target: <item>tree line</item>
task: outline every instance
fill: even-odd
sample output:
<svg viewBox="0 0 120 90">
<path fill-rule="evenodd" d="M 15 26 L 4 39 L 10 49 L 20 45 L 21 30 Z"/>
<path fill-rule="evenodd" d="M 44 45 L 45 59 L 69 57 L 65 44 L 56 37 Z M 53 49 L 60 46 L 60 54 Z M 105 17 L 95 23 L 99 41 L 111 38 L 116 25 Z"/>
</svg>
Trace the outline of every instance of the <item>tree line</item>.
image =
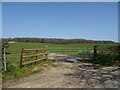
<svg viewBox="0 0 120 90">
<path fill-rule="evenodd" d="M 112 41 L 101 41 L 93 40 L 79 39 L 67 39 L 53 38 L 3 38 L 2 40 L 4 44 L 6 44 L 10 41 L 21 42 L 27 42 L 40 43 L 48 43 L 61 44 L 69 44 L 82 43 L 116 43 Z"/>
</svg>

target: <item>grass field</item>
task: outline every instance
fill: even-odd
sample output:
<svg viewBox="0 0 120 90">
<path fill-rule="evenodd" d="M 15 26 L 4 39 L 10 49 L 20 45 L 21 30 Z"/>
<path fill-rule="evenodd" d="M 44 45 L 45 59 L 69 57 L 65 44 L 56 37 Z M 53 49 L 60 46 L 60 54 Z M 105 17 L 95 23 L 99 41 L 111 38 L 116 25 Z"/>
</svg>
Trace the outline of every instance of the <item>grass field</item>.
<svg viewBox="0 0 120 90">
<path fill-rule="evenodd" d="M 48 49 L 52 48 L 92 48 L 96 45 L 100 45 L 102 47 L 106 47 L 116 45 L 118 44 L 100 44 L 90 43 L 86 43 L 70 44 L 59 44 L 43 43 L 34 43 L 18 42 L 14 42 L 16 43 L 11 43 L 7 49 L 6 50 L 7 53 L 11 53 L 10 54 L 6 54 L 6 58 L 8 69 L 7 71 L 3 71 L 3 81 L 11 79 L 22 76 L 26 75 L 31 73 L 40 72 L 40 70 L 35 70 L 33 69 L 37 67 L 39 68 L 45 64 L 46 64 L 47 62 L 48 66 L 52 64 L 53 60 L 41 61 L 39 62 L 41 63 L 36 64 L 28 65 L 24 67 L 21 69 L 19 66 L 20 60 L 20 56 L 21 48 L 28 49 L 45 48 L 46 44 L 48 47 Z M 59 53 L 70 53 L 70 51 L 62 51 Z M 51 52 L 58 53 L 58 51 L 49 51 L 49 53 Z M 54 50 L 56 49 L 52 49 Z M 70 49 L 66 49 L 68 50 Z"/>
<path fill-rule="evenodd" d="M 12 53 L 16 54 L 21 52 L 21 48 L 30 49 L 43 48 L 47 45 L 49 50 L 49 48 L 93 48 L 93 46 L 98 45 L 99 45 L 103 47 L 111 46 L 114 45 L 118 45 L 116 44 L 101 44 L 89 43 L 85 43 L 71 44 L 58 44 L 44 43 L 31 43 L 21 42 L 18 42 L 14 43 L 10 44 L 10 45 L 7 49 L 7 53 Z"/>
<path fill-rule="evenodd" d="M 118 44 L 101 44 L 89 43 L 85 43 L 71 44 L 58 44 L 44 43 L 31 43 L 21 42 L 17 42 L 15 43 L 10 44 L 8 48 L 6 50 L 7 53 L 12 53 L 10 54 L 5 55 L 7 56 L 7 62 L 8 60 L 10 64 L 11 63 L 15 65 L 16 66 L 20 65 L 19 64 L 21 49 L 21 48 L 28 49 L 45 48 L 46 44 L 48 47 L 48 51 L 49 49 L 49 48 L 93 48 L 95 45 L 100 45 L 102 47 L 106 47 L 116 45 Z M 50 52 L 59 53 L 69 53 L 70 55 L 71 52 L 75 53 L 79 53 L 79 49 L 78 51 L 71 51 L 68 49 L 65 49 L 70 51 L 49 51 L 50 54 Z M 54 50 L 56 49 L 51 49 L 49 50 Z M 92 50 L 94 49 L 90 49 Z"/>
</svg>

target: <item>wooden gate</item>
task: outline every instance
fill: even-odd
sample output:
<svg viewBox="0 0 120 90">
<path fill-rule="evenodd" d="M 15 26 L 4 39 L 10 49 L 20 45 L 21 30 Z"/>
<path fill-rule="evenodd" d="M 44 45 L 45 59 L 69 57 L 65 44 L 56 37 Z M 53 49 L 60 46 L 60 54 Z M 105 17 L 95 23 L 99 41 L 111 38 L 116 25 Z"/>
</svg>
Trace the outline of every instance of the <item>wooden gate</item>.
<svg viewBox="0 0 120 90">
<path fill-rule="evenodd" d="M 48 48 L 46 44 L 46 47 L 41 49 L 26 49 L 22 48 L 20 58 L 20 67 L 24 66 L 25 65 L 37 62 L 43 60 L 47 60 L 48 58 Z M 29 58 L 32 58 L 35 57 L 35 61 L 34 58 L 31 62 L 30 59 L 26 60 L 29 61 L 24 63 L 24 59 Z M 27 50 L 27 53 L 31 51 L 34 51 L 34 53 L 28 55 L 24 55 Z M 38 56 L 45 56 L 41 58 L 42 57 L 38 58 Z M 42 53 L 38 52 L 40 51 L 44 51 Z"/>
</svg>

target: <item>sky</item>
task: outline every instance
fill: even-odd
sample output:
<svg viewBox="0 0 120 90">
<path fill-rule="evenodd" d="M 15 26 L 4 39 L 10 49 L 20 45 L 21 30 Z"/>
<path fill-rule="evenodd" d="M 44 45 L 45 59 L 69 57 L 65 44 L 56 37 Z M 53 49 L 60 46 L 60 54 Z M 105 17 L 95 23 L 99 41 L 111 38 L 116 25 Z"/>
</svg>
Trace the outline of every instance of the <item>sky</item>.
<svg viewBox="0 0 120 90">
<path fill-rule="evenodd" d="M 0 1 L 0 38 L 2 38 L 2 3 Z"/>
<path fill-rule="evenodd" d="M 107 40 L 118 41 L 118 3 L 116 2 L 3 2 L 2 5 L 2 37 L 5 38 L 25 37 L 47 38 L 62 38 L 69 39 L 80 38 L 92 40 Z"/>
</svg>

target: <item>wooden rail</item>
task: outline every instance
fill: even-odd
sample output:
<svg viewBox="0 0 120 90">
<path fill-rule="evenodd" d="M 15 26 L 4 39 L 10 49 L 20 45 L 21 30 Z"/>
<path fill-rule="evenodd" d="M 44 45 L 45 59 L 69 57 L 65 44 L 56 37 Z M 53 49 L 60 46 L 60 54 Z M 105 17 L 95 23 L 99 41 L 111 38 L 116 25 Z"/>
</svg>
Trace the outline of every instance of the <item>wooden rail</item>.
<svg viewBox="0 0 120 90">
<path fill-rule="evenodd" d="M 23 56 L 23 58 L 34 57 L 35 56 L 39 56 L 47 54 L 48 53 L 41 53 L 43 54 L 38 54 L 26 56 Z"/>
<path fill-rule="evenodd" d="M 46 59 L 47 58 L 43 58 L 41 59 L 35 60 L 30 62 L 24 63 L 21 65 L 25 65 L 33 63 Z"/>
<path fill-rule="evenodd" d="M 24 49 L 24 51 L 31 51 L 42 50 L 47 50 L 45 49 Z"/>
<path fill-rule="evenodd" d="M 21 68 L 24 64 L 25 65 L 37 62 L 43 60 L 47 60 L 48 58 L 48 48 L 46 44 L 46 47 L 43 49 L 26 49 L 22 48 L 21 50 L 20 59 L 20 66 Z M 23 62 L 23 58 L 29 58 L 30 57 L 36 57 L 36 60 L 24 63 Z M 23 56 L 23 53 L 25 53 L 25 51 L 35 51 L 36 54 L 25 56 Z M 38 51 L 45 51 L 45 53 L 42 53 L 38 54 Z M 38 56 L 46 56 L 43 58 L 38 59 Z"/>
</svg>

